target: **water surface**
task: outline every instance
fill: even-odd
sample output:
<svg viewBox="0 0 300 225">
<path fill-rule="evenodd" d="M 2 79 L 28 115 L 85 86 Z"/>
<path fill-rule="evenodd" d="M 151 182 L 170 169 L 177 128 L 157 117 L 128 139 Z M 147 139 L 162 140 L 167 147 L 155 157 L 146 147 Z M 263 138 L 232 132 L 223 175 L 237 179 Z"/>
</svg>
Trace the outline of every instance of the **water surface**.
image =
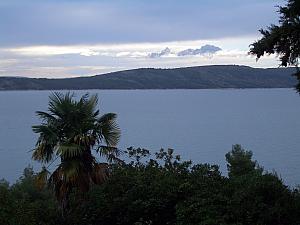
<svg viewBox="0 0 300 225">
<path fill-rule="evenodd" d="M 240 143 L 245 148 L 253 151 L 255 159 L 267 170 L 274 170 L 290 185 L 300 184 L 300 122 L 299 118 L 300 112 L 300 96 L 291 89 L 239 89 L 235 90 L 117 90 L 92 90 L 87 92 L 99 93 L 101 113 L 112 112 L 118 113 L 118 121 L 122 131 L 122 138 L 119 147 L 123 149 L 130 146 L 143 147 L 155 152 L 161 148 L 173 148 L 185 159 L 191 159 L 197 163 L 206 162 L 220 164 L 222 172 L 226 172 L 225 153 L 231 150 L 232 144 Z M 33 164 L 36 169 L 38 165 L 32 162 L 30 150 L 34 148 L 37 136 L 31 130 L 31 126 L 39 123 L 34 112 L 38 110 L 46 110 L 50 91 L 2 91 L 0 97 L 0 177 L 13 182 L 21 175 L 23 168 L 29 164 Z M 77 91 L 75 93 L 79 96 L 88 91 Z"/>
</svg>

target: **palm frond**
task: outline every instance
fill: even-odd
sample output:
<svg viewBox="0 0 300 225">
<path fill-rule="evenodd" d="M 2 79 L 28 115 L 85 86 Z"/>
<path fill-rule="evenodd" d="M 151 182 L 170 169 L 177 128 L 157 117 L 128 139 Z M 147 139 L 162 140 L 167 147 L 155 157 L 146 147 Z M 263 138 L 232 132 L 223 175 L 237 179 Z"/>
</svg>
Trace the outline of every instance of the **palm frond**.
<svg viewBox="0 0 300 225">
<path fill-rule="evenodd" d="M 56 144 L 57 146 L 58 138 L 57 134 L 55 131 L 51 126 L 43 125 L 39 125 L 37 126 L 33 126 L 32 128 L 34 132 L 40 134 L 40 136 L 36 144 L 36 148 L 33 151 L 32 159 L 37 160 L 37 161 L 46 162 L 46 163 L 52 160 L 52 157 L 55 150 Z"/>
<path fill-rule="evenodd" d="M 104 139 L 104 141 L 107 145 L 108 146 L 113 146 L 113 147 L 117 146 L 118 143 L 120 138 L 120 129 L 116 121 L 117 115 L 113 113 L 106 113 L 108 114 L 104 114 L 98 121 L 98 127 L 100 139 Z"/>
<path fill-rule="evenodd" d="M 74 95 L 74 93 L 66 92 L 68 93 L 64 94 L 60 92 L 54 92 L 49 96 L 49 100 L 48 109 L 52 114 L 57 116 L 61 118 L 63 118 L 66 116 L 66 112 L 69 112 L 74 104 L 74 99 L 73 101 Z"/>
<path fill-rule="evenodd" d="M 37 111 L 36 114 L 43 122 L 39 125 L 32 127 L 33 131 L 39 135 L 39 137 L 32 155 L 33 159 L 49 164 L 55 155 L 62 161 L 50 176 L 45 167 L 37 177 L 41 184 L 48 179 L 48 183 L 54 188 L 56 196 L 61 202 L 63 206 L 68 199 L 68 196 L 73 188 L 77 188 L 84 192 L 88 190 L 91 182 L 98 184 L 104 182 L 108 175 L 108 166 L 105 164 L 98 164 L 95 157 L 91 152 L 95 145 L 102 145 L 96 150 L 100 155 L 106 157 L 107 161 L 112 162 L 120 162 L 120 151 L 116 147 L 120 138 L 120 130 L 116 122 L 116 114 L 112 113 L 106 114 L 99 118 L 99 110 L 97 110 L 97 105 L 99 100 L 97 95 L 84 94 L 79 100 L 74 99 L 74 94 L 69 92 L 65 93 L 55 92 L 49 96 L 48 112 Z"/>
<path fill-rule="evenodd" d="M 98 95 L 96 94 L 94 95 L 92 95 L 88 100 L 86 103 L 86 107 L 90 112 L 94 112 L 96 111 L 97 113 L 96 109 L 98 102 L 99 98 L 98 100 Z"/>
<path fill-rule="evenodd" d="M 80 156 L 83 152 L 84 150 L 82 146 L 75 144 L 71 143 L 69 144 L 60 144 L 57 149 L 57 155 L 58 155 L 63 159 L 74 158 L 72 157 Z"/>
<path fill-rule="evenodd" d="M 99 155 L 106 158 L 108 162 L 112 163 L 113 162 L 120 162 L 119 156 L 120 156 L 122 152 L 118 148 L 109 146 L 99 146 L 96 151 L 100 154 Z"/>
<path fill-rule="evenodd" d="M 78 178 L 78 177 L 80 173 L 83 169 L 83 164 L 81 161 L 74 159 L 70 159 L 72 160 L 67 160 L 61 163 L 61 172 L 63 176 L 63 180 L 64 180 L 67 182 L 69 182 L 74 184 Z"/>
<path fill-rule="evenodd" d="M 52 122 L 56 121 L 56 117 L 55 117 L 49 113 L 41 111 L 36 111 L 36 115 L 38 116 L 44 121 L 50 123 L 48 122 Z"/>
<path fill-rule="evenodd" d="M 93 135 L 87 134 L 89 135 L 84 134 L 80 134 L 75 136 L 73 136 L 75 137 L 71 140 L 78 145 L 84 146 L 88 146 L 89 147 L 95 145 L 96 139 L 96 138 L 98 138 Z"/>
<path fill-rule="evenodd" d="M 50 187 L 52 187 L 55 193 L 55 195 L 59 201 L 63 201 L 61 200 L 66 196 L 69 191 L 66 187 L 66 185 L 63 187 L 62 187 L 64 183 L 63 180 L 62 167 L 60 166 L 54 170 L 48 180 Z"/>
<path fill-rule="evenodd" d="M 32 158 L 37 161 L 44 162 L 42 163 L 47 163 L 51 161 L 53 157 L 54 150 L 53 146 L 49 145 L 48 145 L 44 142 L 40 142 L 33 151 Z"/>
<path fill-rule="evenodd" d="M 107 179 L 109 175 L 109 169 L 108 164 L 104 163 L 99 163 L 95 165 L 93 171 L 91 175 L 92 181 L 96 184 L 100 184 L 104 183 Z"/>
<path fill-rule="evenodd" d="M 48 178 L 50 173 L 45 166 L 43 166 L 41 171 L 37 174 L 35 180 L 36 178 L 36 183 L 38 188 L 41 189 L 42 189 L 46 186 Z"/>
<path fill-rule="evenodd" d="M 51 125 L 43 124 L 41 125 L 36 125 L 32 126 L 32 129 L 34 133 L 38 133 L 44 137 L 48 139 L 53 139 L 51 138 L 58 135 L 56 135 L 57 130 L 53 127 Z"/>
</svg>

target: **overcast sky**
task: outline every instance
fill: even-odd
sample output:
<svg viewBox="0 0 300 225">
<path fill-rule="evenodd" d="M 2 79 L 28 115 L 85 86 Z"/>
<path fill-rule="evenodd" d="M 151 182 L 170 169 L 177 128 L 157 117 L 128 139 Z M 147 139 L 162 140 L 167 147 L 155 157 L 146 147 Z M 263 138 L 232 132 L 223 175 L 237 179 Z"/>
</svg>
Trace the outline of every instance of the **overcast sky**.
<svg viewBox="0 0 300 225">
<path fill-rule="evenodd" d="M 254 57 L 248 55 L 249 45 L 260 37 L 258 30 L 278 21 L 278 17 L 276 5 L 284 5 L 284 0 L 185 0 L 73 0 L 0 0 L 0 76 L 55 77 L 87 76 L 125 69 L 144 67 L 166 68 L 218 64 L 232 64 L 247 65 L 255 67 L 277 67 L 279 63 L 275 56 L 265 57 L 257 62 Z"/>
</svg>

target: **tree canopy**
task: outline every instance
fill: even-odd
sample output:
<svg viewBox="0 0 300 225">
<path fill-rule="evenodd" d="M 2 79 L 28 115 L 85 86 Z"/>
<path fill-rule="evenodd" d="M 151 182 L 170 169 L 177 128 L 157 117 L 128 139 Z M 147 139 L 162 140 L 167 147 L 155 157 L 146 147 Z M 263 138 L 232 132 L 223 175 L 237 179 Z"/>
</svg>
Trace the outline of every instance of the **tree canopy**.
<svg viewBox="0 0 300 225">
<path fill-rule="evenodd" d="M 111 174 L 105 183 L 101 185 L 92 185 L 89 191 L 85 194 L 84 199 L 76 198 L 76 193 L 70 193 L 70 208 L 63 219 L 57 208 L 58 203 L 49 188 L 37 189 L 34 182 L 36 177 L 31 168 L 25 169 L 24 174 L 16 184 L 11 186 L 6 181 L 0 181 L 0 224 L 17 225 L 39 224 L 44 225 L 109 225 L 113 224 L 124 225 L 213 225 L 217 224 L 228 225 L 300 225 L 300 194 L 299 189 L 289 189 L 276 174 L 265 171 L 259 173 L 254 171 L 254 163 L 247 163 L 247 170 L 240 170 L 242 163 L 234 163 L 230 166 L 231 171 L 240 171 L 236 176 L 223 176 L 217 165 L 201 164 L 194 164 L 190 161 L 182 161 L 179 156 L 175 155 L 172 149 L 166 150 L 162 149 L 153 155 L 148 150 L 139 148 L 129 148 L 123 156 L 128 159 L 122 163 L 114 163 L 110 165 Z M 239 146 L 234 148 L 229 154 L 239 162 L 252 161 L 250 152 Z"/>
<path fill-rule="evenodd" d="M 252 160 L 252 157 L 253 153 L 242 148 L 242 146 L 238 144 L 234 145 L 233 144 L 232 150 L 225 155 L 225 156 L 227 163 L 228 173 L 229 177 L 233 177 L 246 175 L 255 171 L 261 173 L 262 169 L 258 166 L 257 162 Z"/>
<path fill-rule="evenodd" d="M 298 68 L 299 59 L 300 55 L 300 0 L 288 0 L 285 6 L 279 7 L 279 12 L 280 16 L 278 25 L 271 24 L 267 29 L 261 29 L 260 32 L 263 37 L 259 40 L 251 44 L 250 54 L 256 55 L 258 59 L 266 54 L 272 54 L 277 53 L 279 57 L 281 62 L 281 66 L 287 66 L 291 65 L 297 67 L 297 71 L 296 75 L 298 80 L 297 90 L 300 94 L 300 72 Z"/>
</svg>

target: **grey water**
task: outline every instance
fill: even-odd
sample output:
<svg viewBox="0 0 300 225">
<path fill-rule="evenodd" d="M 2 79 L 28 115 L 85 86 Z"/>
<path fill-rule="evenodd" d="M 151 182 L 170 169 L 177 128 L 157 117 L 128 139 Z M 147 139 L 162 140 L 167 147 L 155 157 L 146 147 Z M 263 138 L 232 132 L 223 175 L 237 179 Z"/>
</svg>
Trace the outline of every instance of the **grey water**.
<svg viewBox="0 0 300 225">
<path fill-rule="evenodd" d="M 100 99 L 99 109 L 102 113 L 113 112 L 118 113 L 118 122 L 122 131 L 122 136 L 119 147 L 125 149 L 130 146 L 147 148 L 153 152 L 157 151 L 161 148 L 172 148 L 186 160 L 190 159 L 196 163 L 208 163 L 220 165 L 220 170 L 226 175 L 225 153 L 231 150 L 232 145 L 237 143 L 254 152 L 254 159 L 268 171 L 276 171 L 281 178 L 291 187 L 300 183 L 300 97 L 293 89 L 231 89 L 229 90 L 99 90 L 75 91 L 75 95 L 79 96 L 87 92 L 98 94 Z M 31 160 L 31 151 L 34 147 L 37 137 L 31 130 L 31 126 L 40 123 L 34 112 L 40 110 L 47 110 L 48 97 L 51 91 L 1 91 L 0 96 L 0 178 L 4 178 L 13 183 L 21 175 L 24 168 L 31 163 L 38 170 L 39 165 Z"/>
</svg>

